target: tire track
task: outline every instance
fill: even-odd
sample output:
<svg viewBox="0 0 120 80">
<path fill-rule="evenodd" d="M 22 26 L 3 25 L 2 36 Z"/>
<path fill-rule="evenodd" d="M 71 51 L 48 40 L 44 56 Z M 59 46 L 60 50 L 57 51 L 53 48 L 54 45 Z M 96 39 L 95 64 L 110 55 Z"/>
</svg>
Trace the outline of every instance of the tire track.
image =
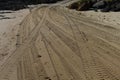
<svg viewBox="0 0 120 80">
<path fill-rule="evenodd" d="M 94 63 L 95 66 L 95 62 L 96 60 L 95 61 L 93 57 L 92 58 L 90 53 L 94 53 L 94 52 L 91 52 L 92 50 L 89 48 L 89 46 L 88 47 L 86 41 L 88 41 L 88 39 L 84 38 L 85 35 L 83 32 L 80 31 L 78 31 L 79 29 L 78 28 L 77 29 L 73 28 L 74 29 L 74 31 L 77 31 L 75 32 L 76 33 L 76 38 L 80 38 L 80 36 L 77 36 L 77 35 L 80 35 L 78 34 L 79 32 L 83 34 L 81 35 L 82 38 L 81 39 L 83 39 L 83 41 L 79 39 L 78 40 L 80 43 L 78 43 L 78 45 L 80 44 L 80 47 L 81 47 L 81 45 L 84 43 L 84 45 L 82 47 L 84 47 L 84 48 L 81 48 L 85 50 L 82 50 L 83 52 L 81 53 L 82 56 L 82 59 L 84 64 L 83 64 L 85 66 L 86 65 L 86 67 L 89 67 L 86 71 L 89 71 L 90 70 L 90 67 L 91 67 L 91 68 L 94 71 L 95 68 L 93 68 L 89 65 L 90 63 Z M 105 68 L 105 67 L 102 66 L 102 67 L 98 67 L 99 70 L 102 71 L 102 75 L 101 75 L 102 77 L 100 77 L 99 75 L 95 75 L 98 76 L 98 78 L 100 78 L 100 79 L 108 79 L 107 76 L 109 77 L 109 79 L 113 80 L 118 78 L 115 78 L 115 76 L 112 75 L 112 74 L 107 74 L 106 76 L 104 76 L 105 75 L 105 73 L 107 73 L 107 72 L 103 72 L 103 71 L 106 71 L 106 70 L 102 70 L 102 67 Z M 90 78 L 90 76 L 89 75 L 86 75 L 86 76 L 89 76 L 89 79 L 92 79 L 92 78 Z M 73 24 L 75 24 L 75 26 L 78 26 L 75 24 L 75 22 L 73 22 Z M 69 17 L 65 17 L 70 19 Z M 71 19 L 71 21 L 74 21 Z M 70 23 L 72 23 L 72 22 L 70 22 L 68 21 Z M 98 70 L 95 70 L 95 71 L 98 71 Z M 110 77 L 110 76 L 113 76 L 113 77 Z M 82 53 L 84 53 L 83 55 Z M 87 74 L 86 72 L 85 74 Z M 86 45 L 85 44 L 86 43 Z M 86 48 L 85 47 L 86 46 Z M 84 62 L 84 61 L 86 61 Z M 91 50 L 91 51 L 90 50 Z M 89 53 L 89 54 L 88 53 Z M 97 65 L 96 65 L 97 66 Z M 90 67 L 89 66 L 90 66 Z M 90 71 L 91 72 L 91 71 Z M 97 79 L 97 78 L 96 79 Z"/>
<path fill-rule="evenodd" d="M 64 57 L 65 60 L 69 63 L 71 64 L 68 64 L 72 66 L 70 67 L 74 67 L 73 68 L 77 74 L 83 78 L 83 80 L 85 80 L 85 78 L 83 74 L 81 73 L 82 71 L 83 70 L 79 68 L 82 68 L 82 65 L 80 65 L 80 61 L 81 61 L 79 57 L 71 51 L 71 49 L 66 46 L 66 44 L 63 45 L 63 41 L 61 44 L 61 42 L 58 38 L 57 40 L 57 36 L 55 39 L 55 35 L 52 35 L 52 32 L 51 34 L 49 33 L 44 33 L 49 31 L 45 31 L 50 29 L 45 29 L 41 28 L 41 32 L 44 36 L 45 39 L 46 37 L 46 39 L 49 44 L 52 44 L 52 47 L 54 45 L 55 47 L 55 45 L 59 48 L 55 48 L 61 53 L 63 54 L 59 54 L 63 57 Z M 51 42 L 53 41 L 53 38 L 55 43 Z M 66 52 L 64 51 L 68 51 L 69 52 Z M 63 48 L 60 47 L 65 47 Z M 59 49 L 64 49 L 62 50 Z M 54 40 L 56 39 L 56 41 Z M 45 28 L 45 27 L 44 26 L 44 28 Z M 50 38 L 50 36 L 51 36 L 51 37 Z M 67 50 L 65 50 L 65 49 L 66 49 Z M 74 56 L 74 57 L 73 58 L 73 56 Z M 75 65 L 75 63 L 76 63 L 76 64 Z"/>
<path fill-rule="evenodd" d="M 118 33 L 119 35 L 119 28 L 114 27 L 105 25 L 98 22 L 92 21 L 91 20 L 73 13 L 71 13 L 62 6 L 60 6 L 60 4 L 64 5 L 66 2 L 66 0 L 64 4 L 64 2 L 59 4 L 54 4 L 47 7 L 37 8 L 29 15 L 25 19 L 20 25 L 20 27 L 18 35 L 18 39 L 17 44 L 21 44 L 20 45 L 12 55 L 4 62 L 0 66 L 0 80 L 9 80 L 13 72 L 15 72 L 15 66 L 17 69 L 17 76 L 18 80 L 120 80 L 120 74 L 119 70 L 120 66 L 119 61 L 120 61 L 119 56 L 120 58 L 119 38 Z"/>
<path fill-rule="evenodd" d="M 0 65 L 1 66 L 0 69 L 0 76 L 1 80 L 3 75 L 4 77 L 5 73 L 6 75 L 9 70 L 10 70 L 11 66 L 12 65 L 13 65 L 17 62 L 18 58 L 20 58 L 21 55 L 22 57 L 22 53 L 23 55 L 25 48 L 26 50 L 26 47 L 30 46 L 31 40 L 33 40 L 34 36 L 39 34 L 36 33 L 38 33 L 40 29 L 43 22 L 44 22 L 45 18 L 46 15 L 48 10 L 46 10 L 44 15 L 40 23 L 38 24 L 40 25 L 37 25 L 33 32 L 30 33 L 30 36 L 27 37 L 29 38 L 25 41 L 23 42 L 25 42 L 22 46 L 18 47 L 20 48 L 15 50 L 17 51 L 10 56 L 9 57 L 5 62 L 2 62 L 4 63 Z"/>
</svg>

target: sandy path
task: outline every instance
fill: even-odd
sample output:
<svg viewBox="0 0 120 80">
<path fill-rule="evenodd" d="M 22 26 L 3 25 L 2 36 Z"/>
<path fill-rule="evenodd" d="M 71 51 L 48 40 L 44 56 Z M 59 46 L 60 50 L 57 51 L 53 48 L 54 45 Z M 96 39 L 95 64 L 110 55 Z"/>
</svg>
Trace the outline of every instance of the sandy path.
<svg viewBox="0 0 120 80">
<path fill-rule="evenodd" d="M 38 8 L 37 8 L 28 15 L 23 21 L 20 25 L 20 27 L 18 31 L 17 44 L 18 44 L 15 52 L 4 61 L 0 66 L 0 80 L 120 80 L 120 66 L 119 61 L 120 63 L 120 42 L 119 44 L 120 36 L 119 38 L 120 29 L 117 27 L 113 26 L 109 26 L 98 21 L 93 20 L 84 16 L 80 15 L 77 13 L 60 6 L 58 4 L 56 5 L 45 6 Z M 59 4 L 65 4 L 63 3 L 65 2 L 61 3 Z"/>
<path fill-rule="evenodd" d="M 25 17 L 29 12 L 29 10 L 27 9 L 23 9 L 25 10 L 13 11 L 0 11 L 0 16 L 1 14 L 0 21 L 0 63 L 5 59 L 6 59 L 7 56 L 11 55 L 16 48 L 16 44 L 17 36 L 16 36 L 18 33 L 19 25 L 20 23 Z"/>
</svg>

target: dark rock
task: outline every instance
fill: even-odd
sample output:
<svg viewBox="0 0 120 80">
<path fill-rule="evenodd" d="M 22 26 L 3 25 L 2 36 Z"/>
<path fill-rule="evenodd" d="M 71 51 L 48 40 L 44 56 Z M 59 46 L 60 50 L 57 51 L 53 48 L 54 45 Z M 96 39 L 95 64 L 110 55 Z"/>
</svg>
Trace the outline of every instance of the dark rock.
<svg viewBox="0 0 120 80">
<path fill-rule="evenodd" d="M 68 8 L 73 9 L 77 9 L 79 5 L 79 3 L 77 2 L 75 3 L 74 3 L 68 6 Z"/>
<path fill-rule="evenodd" d="M 120 11 L 120 3 L 117 3 L 113 5 L 112 4 L 111 11 Z"/>
<path fill-rule="evenodd" d="M 46 3 L 54 3 L 58 1 L 62 1 L 60 0 L 0 0 L 0 10 L 17 10 L 25 8 L 27 8 L 27 5 L 35 4 Z"/>
<path fill-rule="evenodd" d="M 100 11 L 102 12 L 109 12 L 110 10 L 110 6 L 107 6 Z"/>
<path fill-rule="evenodd" d="M 120 0 L 85 0 L 81 1 L 74 3 L 69 6 L 67 6 L 71 9 L 75 9 L 81 11 L 90 10 L 91 9 L 97 11 L 99 10 L 97 9 L 101 9 L 102 12 L 117 11 L 120 11 Z"/>
<path fill-rule="evenodd" d="M 95 3 L 95 5 L 94 3 L 92 7 L 98 9 L 104 8 L 106 4 L 106 2 L 104 1 L 99 1 Z"/>
<path fill-rule="evenodd" d="M 67 6 L 71 9 L 75 9 L 81 11 L 88 10 L 91 6 L 92 8 L 93 2 L 91 1 L 86 1 L 84 2 L 78 2 L 74 3 L 69 6 Z"/>
<path fill-rule="evenodd" d="M 117 11 L 120 10 L 120 4 L 119 2 L 116 6 L 116 9 Z"/>
<path fill-rule="evenodd" d="M 26 7 L 24 3 L 18 0 L 19 1 L 12 0 L 8 0 L 10 1 L 4 0 L 5 1 L 0 0 L 0 10 L 17 10 L 23 8 L 25 8 Z"/>
<path fill-rule="evenodd" d="M 88 10 L 92 7 L 93 3 L 92 1 L 87 1 L 83 3 L 82 3 L 80 7 L 79 6 L 78 10 L 83 11 Z"/>
</svg>

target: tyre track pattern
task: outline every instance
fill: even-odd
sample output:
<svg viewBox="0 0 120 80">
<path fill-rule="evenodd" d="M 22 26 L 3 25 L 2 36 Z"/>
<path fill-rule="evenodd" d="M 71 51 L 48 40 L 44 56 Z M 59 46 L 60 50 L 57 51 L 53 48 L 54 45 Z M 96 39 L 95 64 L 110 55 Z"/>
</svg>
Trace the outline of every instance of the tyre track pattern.
<svg viewBox="0 0 120 80">
<path fill-rule="evenodd" d="M 50 8 L 36 9 L 34 12 L 27 16 L 27 18 L 20 24 L 19 35 L 18 37 L 19 39 L 18 43 L 20 46 L 16 48 L 19 50 L 19 54 L 22 50 L 22 55 L 18 55 L 22 57 L 13 57 L 13 58 L 18 61 L 10 60 L 14 62 L 8 63 L 9 66 L 7 68 L 7 62 L 5 68 L 4 67 L 2 72 L 2 68 L 0 73 L 0 80 L 9 80 L 9 74 L 11 73 L 10 70 L 14 70 L 10 67 L 16 64 L 17 70 L 17 80 L 120 80 L 120 63 L 119 65 L 120 58 L 119 60 L 120 54 L 119 56 L 120 50 L 119 45 L 117 45 L 119 38 L 115 31 L 119 32 L 120 31 L 115 28 L 100 24 L 95 22 L 83 17 L 80 17 L 80 20 L 77 15 L 71 14 L 69 14 L 69 12 L 60 6 L 54 6 Z M 40 14 L 41 10 L 46 11 L 46 9 L 48 9 L 47 10 L 46 14 L 42 13 Z M 43 14 L 45 19 L 41 21 Z M 109 27 L 108 32 L 106 27 Z M 21 49 L 22 46 L 24 49 Z M 28 39 L 28 44 L 27 42 Z"/>
<path fill-rule="evenodd" d="M 112 74 L 109 74 L 109 76 L 108 77 L 110 77 L 111 80 L 116 80 L 116 79 L 119 79 L 112 75 Z M 104 76 L 105 75 L 107 76 L 108 74 L 106 75 L 105 72 L 102 72 L 101 77 L 103 75 L 103 77 L 101 79 L 107 79 L 107 77 Z M 83 34 L 81 35 L 82 37 L 86 37 L 84 32 L 81 32 Z M 88 39 L 85 38 L 83 38 L 83 41 L 88 41 Z M 102 69 L 101 67 L 98 66 L 98 68 Z M 88 62 L 83 62 L 84 64 Z M 106 71 L 106 69 L 102 71 Z M 89 70 L 86 70 L 86 71 L 89 71 Z M 110 76 L 113 76 L 113 77 L 110 77 Z M 94 62 L 94 64 L 96 63 Z M 98 71 L 99 73 L 100 71 Z M 69 18 L 70 19 L 70 18 Z M 68 22 L 69 22 L 69 21 Z M 94 58 L 93 59 L 94 59 Z M 85 60 L 85 59 L 84 59 Z M 88 65 L 87 65 L 88 66 Z M 97 70 L 96 70 L 97 71 Z M 107 73 L 107 72 L 106 72 Z"/>
<path fill-rule="evenodd" d="M 14 54 L 10 56 L 9 57 L 6 61 L 5 63 L 1 64 L 0 71 L 0 80 L 5 80 L 10 78 L 10 76 L 6 77 L 8 76 L 5 76 L 11 74 L 9 72 L 13 73 L 11 71 L 12 69 L 13 71 L 12 66 L 14 66 L 18 63 L 17 62 L 22 55 L 27 53 L 24 52 L 24 50 L 30 46 L 31 46 L 31 41 L 35 41 L 36 38 L 38 34 L 36 33 L 38 33 L 41 26 L 44 21 L 46 13 L 47 13 L 48 9 L 46 11 L 46 7 L 45 9 L 45 13 L 41 21 L 35 28 L 31 33 L 28 33 L 31 35 L 27 36 L 26 41 L 24 40 L 25 36 L 22 35 L 26 35 L 26 32 L 22 32 L 24 31 L 25 31 L 26 28 L 24 27 L 26 26 L 22 27 L 24 26 L 20 27 L 24 30 L 18 31 L 22 33 L 18 34 L 23 37 L 19 37 L 22 38 L 20 40 L 22 41 L 19 41 L 23 44 L 18 47 L 17 48 L 15 52 L 16 53 L 12 53 Z M 22 22 L 21 25 L 23 24 Z M 29 16 L 28 17 L 29 19 Z"/>
</svg>

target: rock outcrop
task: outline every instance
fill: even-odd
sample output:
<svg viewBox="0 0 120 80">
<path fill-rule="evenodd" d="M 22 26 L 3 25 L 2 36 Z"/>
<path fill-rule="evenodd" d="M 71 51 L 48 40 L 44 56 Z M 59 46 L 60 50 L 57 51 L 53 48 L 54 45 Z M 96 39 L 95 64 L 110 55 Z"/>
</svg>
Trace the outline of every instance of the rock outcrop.
<svg viewBox="0 0 120 80">
<path fill-rule="evenodd" d="M 93 9 L 94 10 L 98 10 L 99 9 L 103 12 L 116 11 L 120 11 L 120 0 L 81 0 L 78 2 L 74 3 L 67 7 L 70 7 L 68 8 L 75 9 L 81 11 Z"/>
<path fill-rule="evenodd" d="M 54 3 L 58 1 L 61 1 L 59 0 L 0 0 L 0 10 L 18 10 L 24 8 L 28 7 L 26 6 L 29 5 L 34 4 L 47 3 Z"/>
</svg>

